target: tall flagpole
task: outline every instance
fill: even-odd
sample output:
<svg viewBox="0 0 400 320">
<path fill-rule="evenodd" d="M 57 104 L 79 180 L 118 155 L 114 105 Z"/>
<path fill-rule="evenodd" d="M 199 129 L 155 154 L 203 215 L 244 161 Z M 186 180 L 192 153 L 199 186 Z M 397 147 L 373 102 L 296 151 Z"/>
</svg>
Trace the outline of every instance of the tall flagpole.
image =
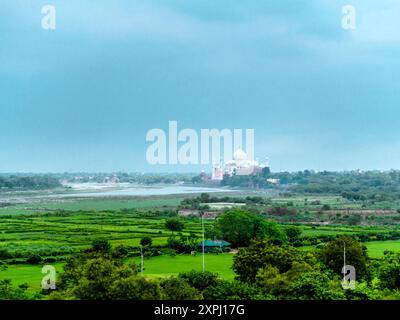
<svg viewBox="0 0 400 320">
<path fill-rule="evenodd" d="M 141 258 L 141 276 L 143 276 L 143 261 L 144 257 L 143 252 L 143 248 L 144 247 L 140 246 Z"/>
<path fill-rule="evenodd" d="M 202 270 L 204 273 L 205 269 L 205 239 L 204 222 L 204 212 L 202 212 L 202 232 L 203 236 L 202 247 Z"/>
<path fill-rule="evenodd" d="M 344 267 L 343 271 L 344 275 L 344 279 L 345 281 L 346 273 L 346 250 L 345 241 L 344 244 Z"/>
</svg>

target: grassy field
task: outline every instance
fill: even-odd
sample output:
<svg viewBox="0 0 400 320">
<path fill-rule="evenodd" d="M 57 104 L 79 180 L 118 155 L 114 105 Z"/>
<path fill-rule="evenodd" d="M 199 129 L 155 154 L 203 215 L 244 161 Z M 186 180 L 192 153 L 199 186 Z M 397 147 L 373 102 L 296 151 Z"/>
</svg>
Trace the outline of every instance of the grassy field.
<svg viewBox="0 0 400 320">
<path fill-rule="evenodd" d="M 140 212 L 125 212 L 121 211 L 105 212 L 95 212 L 72 212 L 18 215 L 8 216 L 0 215 L 0 248 L 13 252 L 30 252 L 47 256 L 67 254 L 90 245 L 94 239 L 108 239 L 113 246 L 121 244 L 133 246 L 138 245 L 141 238 L 148 236 L 153 239 L 153 245 L 165 244 L 172 233 L 164 228 L 165 218 L 161 217 L 152 217 L 142 216 Z M 200 220 L 186 220 L 183 234 L 195 233 L 200 236 L 201 230 Z M 212 221 L 205 221 L 206 228 Z"/>
<path fill-rule="evenodd" d="M 5 270 L 0 270 L 0 280 L 8 279 L 12 279 L 12 284 L 17 286 L 26 282 L 29 286 L 28 291 L 32 293 L 37 292 L 41 289 L 41 283 L 42 279 L 45 275 L 41 272 L 43 265 L 11 265 Z M 57 263 L 52 265 L 56 268 L 57 273 L 62 271 L 62 264 Z"/>
<path fill-rule="evenodd" d="M 393 229 L 383 227 L 373 226 L 374 227 L 368 226 L 313 226 L 315 227 L 309 226 L 305 226 L 301 226 L 303 236 L 308 236 L 331 235 L 354 235 L 359 233 L 368 232 L 377 232 L 384 233 L 388 232 Z"/>
<path fill-rule="evenodd" d="M 175 275 L 182 272 L 194 270 L 202 271 L 202 256 L 199 254 L 195 256 L 185 255 L 168 256 L 170 255 L 153 257 L 144 260 L 144 275 L 149 278 L 164 277 Z M 42 265 L 9 265 L 7 269 L 0 271 L 0 280 L 7 279 L 11 279 L 14 285 L 19 285 L 26 282 L 29 286 L 29 292 L 33 293 L 40 290 L 41 282 L 44 275 L 41 273 Z M 217 272 L 223 279 L 233 279 L 235 275 L 231 268 L 233 256 L 232 254 L 205 254 L 205 265 L 207 271 Z M 141 263 L 139 258 L 130 258 L 126 262 L 133 262 L 137 264 Z M 62 272 L 62 264 L 58 263 L 54 264 L 57 272 Z"/>
<path fill-rule="evenodd" d="M 8 207 L 4 207 L 0 208 L 0 215 L 5 214 L 25 214 L 58 210 L 75 211 L 85 210 L 90 211 L 101 211 L 110 210 L 131 209 L 164 208 L 177 206 L 186 197 L 182 196 L 177 196 L 173 198 L 169 197 L 149 197 L 130 199 L 115 199 L 111 198 L 87 199 L 67 199 L 52 201 L 25 203 L 16 204 Z"/>
<path fill-rule="evenodd" d="M 400 252 L 400 240 L 389 240 L 387 241 L 373 241 L 365 243 L 366 246 L 368 250 L 368 255 L 373 258 L 379 258 L 383 256 L 384 255 L 384 251 L 387 250 L 396 252 Z"/>
<path fill-rule="evenodd" d="M 144 261 L 145 270 L 144 271 L 145 276 L 154 277 L 162 277 L 175 275 L 181 272 L 193 270 L 202 271 L 202 255 L 198 254 L 194 256 L 188 255 L 181 255 L 171 256 L 167 255 L 154 257 Z M 233 254 L 205 254 L 205 267 L 207 271 L 217 272 L 222 278 L 229 279 L 233 279 L 235 275 L 231 267 L 232 266 Z M 132 260 L 137 264 L 141 263 L 139 257 Z"/>
<path fill-rule="evenodd" d="M 367 248 L 367 252 L 369 257 L 374 258 L 381 258 L 384 256 L 384 252 L 387 250 L 395 252 L 400 252 L 400 240 L 387 240 L 385 241 L 375 241 L 365 242 L 364 244 Z M 305 246 L 298 248 L 301 250 L 314 250 L 316 246 Z"/>
</svg>

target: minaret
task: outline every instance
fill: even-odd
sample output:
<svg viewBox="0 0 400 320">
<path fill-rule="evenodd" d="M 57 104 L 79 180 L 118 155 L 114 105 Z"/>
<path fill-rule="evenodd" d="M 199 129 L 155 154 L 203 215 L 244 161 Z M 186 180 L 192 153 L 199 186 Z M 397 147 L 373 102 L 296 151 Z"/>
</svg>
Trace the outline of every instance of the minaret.
<svg viewBox="0 0 400 320">
<path fill-rule="evenodd" d="M 264 163 L 265 167 L 270 167 L 269 163 L 269 159 L 267 156 L 265 159 L 265 165 Z"/>
</svg>

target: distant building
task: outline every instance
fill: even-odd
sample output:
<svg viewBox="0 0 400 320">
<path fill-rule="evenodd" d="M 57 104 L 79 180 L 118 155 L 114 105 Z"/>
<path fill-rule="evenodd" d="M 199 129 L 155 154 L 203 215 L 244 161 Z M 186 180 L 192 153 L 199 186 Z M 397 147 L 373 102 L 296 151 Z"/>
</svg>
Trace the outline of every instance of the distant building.
<svg viewBox="0 0 400 320">
<path fill-rule="evenodd" d="M 204 247 L 206 252 L 215 251 L 215 250 L 220 251 L 229 251 L 230 249 L 231 243 L 228 242 L 223 240 L 205 240 L 204 243 Z M 202 241 L 199 245 L 198 243 L 198 247 L 202 248 L 203 247 L 203 243 Z"/>
<path fill-rule="evenodd" d="M 235 151 L 232 160 L 227 161 L 224 165 L 217 164 L 213 166 L 212 176 L 212 180 L 222 180 L 224 175 L 232 176 L 236 175 L 240 176 L 244 176 L 257 174 L 261 174 L 264 168 L 269 168 L 268 158 L 265 163 L 261 164 L 257 161 L 248 159 L 247 155 L 241 148 Z"/>
<path fill-rule="evenodd" d="M 278 179 L 271 178 L 267 179 L 267 183 L 268 182 L 272 184 L 278 184 L 280 180 Z"/>
</svg>

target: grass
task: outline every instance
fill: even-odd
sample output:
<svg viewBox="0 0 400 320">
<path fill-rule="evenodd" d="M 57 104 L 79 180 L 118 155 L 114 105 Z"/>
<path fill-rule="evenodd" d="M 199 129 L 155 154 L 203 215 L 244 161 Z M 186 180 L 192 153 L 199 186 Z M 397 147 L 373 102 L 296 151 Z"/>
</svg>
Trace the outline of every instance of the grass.
<svg viewBox="0 0 400 320">
<path fill-rule="evenodd" d="M 164 256 L 159 256 L 145 259 L 144 264 L 145 268 L 144 273 L 145 276 L 151 278 L 172 276 L 182 272 L 194 270 L 202 271 L 202 256 L 199 254 L 195 256 L 188 255 Z M 33 293 L 40 291 L 42 278 L 45 276 L 41 273 L 42 265 L 31 265 L 25 264 L 23 265 L 9 265 L 7 269 L 0 271 L 0 280 L 11 279 L 14 286 L 26 283 L 29 285 L 28 292 Z M 205 254 L 205 266 L 207 271 L 217 272 L 221 278 L 228 279 L 233 279 L 235 275 L 231 267 L 232 266 L 233 254 Z M 51 264 L 56 268 L 57 273 L 62 272 L 62 263 Z M 138 265 L 140 265 L 140 258 L 130 258 L 126 262 L 134 261 Z"/>
<path fill-rule="evenodd" d="M 384 241 L 375 241 L 365 242 L 364 244 L 367 248 L 367 252 L 369 257 L 374 258 L 381 258 L 384 256 L 384 252 L 385 250 L 389 250 L 395 252 L 400 252 L 400 240 L 388 240 Z M 315 246 L 303 246 L 298 248 L 299 250 L 310 251 L 315 250 Z"/>
<path fill-rule="evenodd" d="M 26 283 L 29 285 L 28 292 L 33 293 L 40 291 L 41 287 L 41 281 L 45 275 L 41 272 L 43 265 L 11 265 L 5 270 L 0 271 L 0 280 L 11 279 L 14 286 L 17 286 L 21 284 Z M 62 271 L 62 264 L 58 263 L 53 264 L 57 272 Z"/>
<path fill-rule="evenodd" d="M 78 211 L 82 210 L 95 211 L 116 210 L 125 209 L 139 209 L 156 208 L 173 207 L 178 205 L 185 198 L 184 196 L 178 197 L 179 196 L 172 198 L 166 197 L 162 198 L 162 197 L 157 198 L 153 197 L 131 199 L 127 200 L 123 199 L 104 198 L 98 199 L 66 199 L 54 201 L 42 202 L 34 202 L 27 204 L 17 204 L 7 207 L 0 208 L 0 215 L 5 214 L 26 214 L 38 212 L 61 210 L 70 211 Z"/>
<path fill-rule="evenodd" d="M 175 275 L 182 272 L 193 270 L 202 271 L 202 254 L 198 254 L 194 256 L 190 255 L 180 255 L 172 256 L 166 255 L 154 257 L 144 260 L 144 275 L 150 277 L 163 277 Z M 233 259 L 233 254 L 227 254 L 205 254 L 205 269 L 208 271 L 217 272 L 223 279 L 233 279 L 235 275 L 231 268 Z M 134 258 L 133 261 L 137 264 L 141 263 L 139 258 Z"/>
<path fill-rule="evenodd" d="M 385 241 L 373 241 L 365 243 L 366 247 L 367 247 L 369 256 L 373 258 L 380 258 L 384 256 L 384 250 L 388 250 L 396 252 L 400 252 L 400 240 L 389 240 Z"/>
<path fill-rule="evenodd" d="M 149 216 L 137 211 L 122 211 L 102 212 L 92 211 L 90 212 L 66 212 L 60 213 L 52 212 L 44 214 L 39 213 L 22 215 L 0 216 L 0 249 L 6 249 L 12 252 L 31 252 L 46 256 L 61 255 L 67 254 L 82 248 L 90 246 L 94 239 L 108 239 L 113 246 L 121 244 L 132 246 L 138 245 L 141 238 L 147 236 L 152 238 L 154 245 L 166 244 L 167 239 L 171 236 L 171 232 L 165 229 L 164 225 L 166 217 L 155 217 Z M 188 234 L 192 232 L 200 236 L 201 232 L 200 220 L 185 220 L 185 227 L 182 234 Z M 207 228 L 212 221 L 205 221 Z"/>
</svg>

